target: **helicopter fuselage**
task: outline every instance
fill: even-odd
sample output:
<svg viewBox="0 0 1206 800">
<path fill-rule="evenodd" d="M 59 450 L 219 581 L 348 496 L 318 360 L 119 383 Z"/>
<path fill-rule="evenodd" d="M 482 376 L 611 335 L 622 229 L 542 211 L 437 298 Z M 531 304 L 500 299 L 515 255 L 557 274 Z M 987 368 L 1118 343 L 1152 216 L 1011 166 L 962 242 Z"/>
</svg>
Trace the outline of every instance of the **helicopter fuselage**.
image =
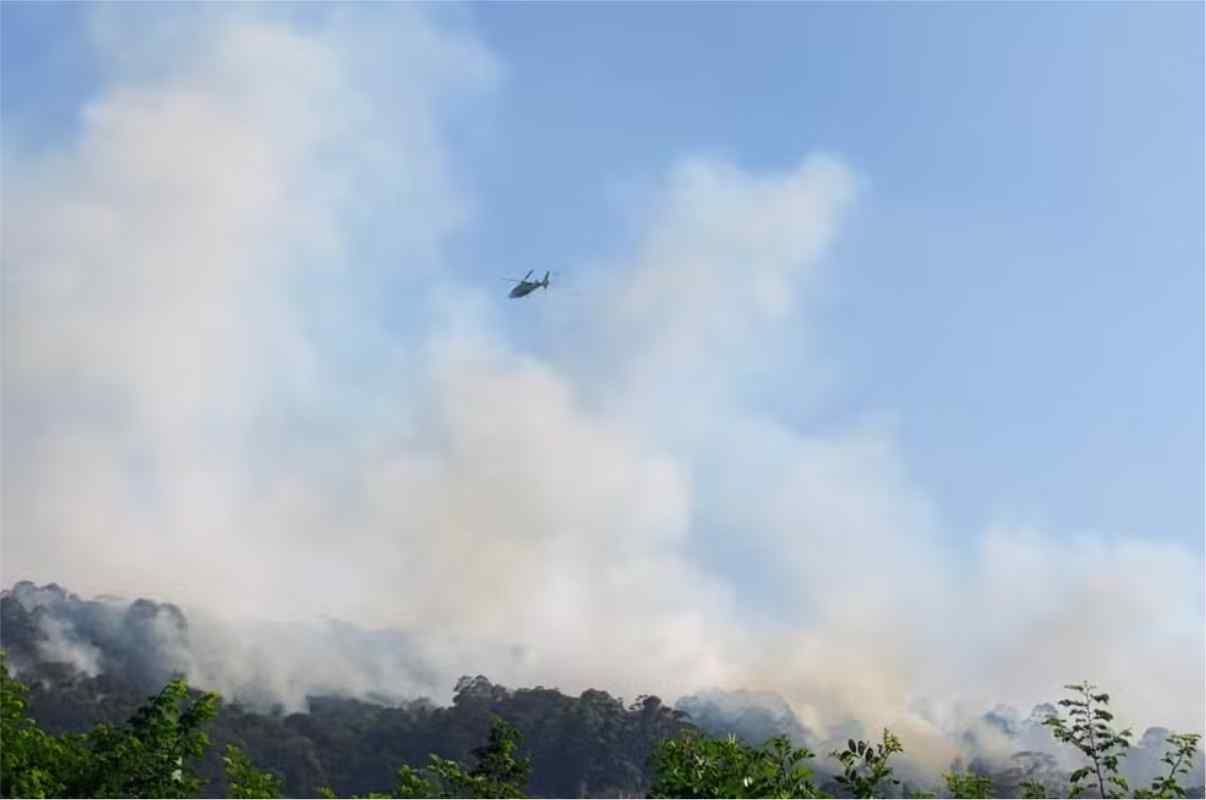
<svg viewBox="0 0 1206 800">
<path fill-rule="evenodd" d="M 514 287 L 508 295 L 512 298 L 521 298 L 529 294 L 542 286 L 542 282 L 523 282 Z"/>
</svg>

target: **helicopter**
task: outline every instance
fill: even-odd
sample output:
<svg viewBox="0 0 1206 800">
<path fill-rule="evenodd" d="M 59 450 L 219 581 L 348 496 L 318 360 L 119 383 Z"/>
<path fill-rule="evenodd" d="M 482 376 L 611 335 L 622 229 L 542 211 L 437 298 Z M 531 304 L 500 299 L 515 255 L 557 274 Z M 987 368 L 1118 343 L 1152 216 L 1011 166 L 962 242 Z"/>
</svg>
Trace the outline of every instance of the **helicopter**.
<svg viewBox="0 0 1206 800">
<path fill-rule="evenodd" d="M 539 288 L 543 288 L 547 290 L 549 286 L 549 278 L 551 273 L 547 270 L 543 280 L 529 280 L 534 270 L 529 270 L 523 279 L 504 278 L 517 284 L 509 293 L 509 298 L 521 298 L 526 296 Z"/>
</svg>

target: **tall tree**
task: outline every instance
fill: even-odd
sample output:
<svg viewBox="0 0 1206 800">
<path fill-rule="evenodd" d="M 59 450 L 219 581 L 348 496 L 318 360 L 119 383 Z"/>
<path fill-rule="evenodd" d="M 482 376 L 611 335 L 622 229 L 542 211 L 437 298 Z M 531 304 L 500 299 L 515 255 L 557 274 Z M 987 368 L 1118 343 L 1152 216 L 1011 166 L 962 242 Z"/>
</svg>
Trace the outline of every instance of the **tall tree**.
<svg viewBox="0 0 1206 800">
<path fill-rule="evenodd" d="M 1119 758 L 1130 747 L 1129 738 L 1131 734 L 1129 728 L 1116 733 L 1112 725 L 1113 715 L 1105 708 L 1109 702 L 1109 693 L 1096 693 L 1096 687 L 1086 682 L 1064 686 L 1074 693 L 1074 697 L 1062 699 L 1057 705 L 1067 709 L 1066 716 L 1057 713 L 1044 721 L 1057 740 L 1072 745 L 1086 757 L 1088 765 L 1074 771 L 1069 778 L 1071 785 L 1071 797 L 1078 797 L 1086 791 L 1085 779 L 1095 780 L 1098 797 L 1122 797 L 1129 793 L 1129 786 L 1119 770 Z"/>
</svg>

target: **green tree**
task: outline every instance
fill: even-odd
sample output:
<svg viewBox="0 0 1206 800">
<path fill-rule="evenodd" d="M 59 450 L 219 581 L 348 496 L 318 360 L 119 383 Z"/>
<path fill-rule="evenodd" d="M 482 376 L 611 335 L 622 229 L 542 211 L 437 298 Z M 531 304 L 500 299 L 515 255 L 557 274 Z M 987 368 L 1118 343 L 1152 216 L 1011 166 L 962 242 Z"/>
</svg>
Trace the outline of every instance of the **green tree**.
<svg viewBox="0 0 1206 800">
<path fill-rule="evenodd" d="M 445 798 L 524 798 L 531 770 L 531 758 L 517 756 L 520 741 L 518 731 L 504 719 L 494 717 L 488 742 L 472 751 L 476 761 L 475 766 L 468 771 L 458 762 L 431 754 L 427 767 L 420 771 L 404 764 L 397 772 L 393 796 L 401 798 L 436 797 Z"/>
<path fill-rule="evenodd" d="M 9 675 L 6 653 L 0 649 L 0 796 L 41 798 L 63 796 L 65 792 L 65 776 L 73 771 L 80 757 L 78 752 L 67 742 L 44 732 L 26 713 L 27 688 Z"/>
<path fill-rule="evenodd" d="M 440 785 L 435 778 L 427 778 L 420 772 L 407 765 L 402 765 L 397 772 L 392 797 L 399 798 L 434 798 L 443 796 Z M 434 755 L 430 757 L 433 765 L 428 769 L 435 767 L 435 761 L 444 761 Z M 335 797 L 332 793 L 330 797 Z"/>
<path fill-rule="evenodd" d="M 1132 732 L 1128 729 L 1116 733 L 1111 724 L 1114 716 L 1105 707 L 1109 702 L 1109 693 L 1095 693 L 1096 687 L 1087 682 L 1064 686 L 1074 693 L 1074 697 L 1059 701 L 1060 706 L 1068 709 L 1066 717 L 1056 714 L 1044 721 L 1057 740 L 1075 746 L 1089 761 L 1088 765 L 1074 771 L 1069 777 L 1071 786 L 1070 797 L 1075 798 L 1081 796 L 1087 787 L 1081 783 L 1087 778 L 1095 778 L 1098 796 L 1104 798 L 1122 797 L 1130 793 L 1127 781 L 1119 772 L 1118 764 L 1119 756 L 1130 747 L 1129 738 Z"/>
<path fill-rule="evenodd" d="M 732 736 L 716 739 L 688 731 L 678 737 L 660 742 L 651 758 L 655 779 L 649 793 L 650 797 L 717 798 L 765 798 L 818 797 L 818 792 L 812 781 L 812 771 L 803 764 L 814 755 L 805 748 L 794 748 L 786 736 L 772 737 L 761 747 L 753 747 Z"/>
<path fill-rule="evenodd" d="M 224 774 L 228 785 L 228 796 L 232 798 L 248 799 L 261 798 L 279 798 L 282 790 L 282 780 L 277 776 L 270 772 L 257 769 L 240 749 L 233 745 L 227 745 L 223 759 Z"/>
<path fill-rule="evenodd" d="M 78 743 L 88 753 L 78 771 L 67 780 L 66 793 L 71 797 L 144 797 L 181 798 L 197 796 L 204 782 L 196 771 L 194 762 L 202 757 L 209 742 L 203 727 L 217 715 L 219 696 L 213 693 L 202 693 L 190 699 L 189 687 L 182 677 L 168 683 L 163 690 L 137 711 L 127 723 L 121 726 L 99 725 L 82 737 L 65 737 Z"/>
<path fill-rule="evenodd" d="M 518 757 L 520 737 L 517 730 L 507 721 L 497 717 L 493 721 L 488 743 L 473 750 L 477 763 L 468 775 L 480 793 L 471 796 L 480 797 L 525 798 L 525 791 L 531 772 L 531 757 Z"/>
<path fill-rule="evenodd" d="M 892 768 L 887 764 L 892 753 L 901 753 L 903 749 L 897 737 L 885 728 L 882 735 L 881 743 L 872 745 L 865 741 L 849 739 L 846 751 L 833 751 L 830 755 L 838 759 L 843 765 L 843 774 L 834 779 L 851 793 L 856 797 L 863 798 L 879 796 L 881 792 L 881 784 L 886 781 L 895 785 L 901 782 L 892 777 Z"/>
<path fill-rule="evenodd" d="M 980 799 L 989 797 L 992 789 L 992 782 L 989 777 L 971 772 L 962 772 L 956 769 L 942 775 L 951 798 L 968 798 Z"/>
<path fill-rule="evenodd" d="M 1031 779 L 1022 782 L 1021 787 L 1023 791 L 1022 796 L 1025 800 L 1042 800 L 1048 797 L 1046 786 L 1040 781 Z"/>
<path fill-rule="evenodd" d="M 28 688 L 10 676 L 5 655 L 0 651 L 0 794 L 6 797 L 148 797 L 177 798 L 198 796 L 204 781 L 196 769 L 210 742 L 204 729 L 218 713 L 219 695 L 213 694 L 191 691 L 182 677 L 171 682 L 139 708 L 124 725 L 99 724 L 86 734 L 49 735 L 25 714 Z M 225 759 L 228 779 L 233 797 L 278 797 L 282 785 L 276 776 L 256 770 L 242 752 L 231 746 Z"/>
<path fill-rule="evenodd" d="M 1150 788 L 1137 790 L 1135 794 L 1136 798 L 1185 798 L 1186 793 L 1177 780 L 1178 774 L 1187 774 L 1198 749 L 1198 743 L 1202 737 L 1198 734 L 1170 734 L 1165 743 L 1171 747 L 1163 756 L 1161 761 L 1170 767 L 1167 775 L 1154 779 Z"/>
</svg>

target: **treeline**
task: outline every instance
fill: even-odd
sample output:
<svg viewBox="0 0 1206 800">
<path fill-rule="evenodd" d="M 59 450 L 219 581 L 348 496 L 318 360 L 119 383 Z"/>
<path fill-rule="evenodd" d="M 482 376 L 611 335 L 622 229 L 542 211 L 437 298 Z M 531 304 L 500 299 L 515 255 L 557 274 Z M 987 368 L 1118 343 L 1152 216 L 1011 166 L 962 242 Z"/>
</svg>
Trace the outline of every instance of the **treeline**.
<svg viewBox="0 0 1206 800">
<path fill-rule="evenodd" d="M 1073 736 L 1072 721 L 1061 730 L 1041 724 L 1060 710 L 1056 705 L 1038 706 L 1025 720 L 1004 709 L 985 714 L 977 723 L 1026 748 L 1005 761 L 983 758 L 953 763 L 947 776 L 929 773 L 892 738 L 873 742 L 825 740 L 806 728 L 777 695 L 719 691 L 680 699 L 671 708 L 654 696 L 627 702 L 595 689 L 570 697 L 552 688 L 507 689 L 480 676 L 459 681 L 451 705 L 384 697 L 374 702 L 308 694 L 301 713 L 286 713 L 270 683 L 251 682 L 237 694 L 251 705 L 212 700 L 212 716 L 199 707 L 188 719 L 208 716 L 197 731 L 206 737 L 199 757 L 186 757 L 177 744 L 174 757 L 191 766 L 200 797 L 279 791 L 290 798 L 315 796 L 325 789 L 339 796 L 427 791 L 472 794 L 484 781 L 501 792 L 497 773 L 480 773 L 497 718 L 507 721 L 515 735 L 496 740 L 499 748 L 509 741 L 515 762 L 529 764 L 524 781 L 508 778 L 507 783 L 532 796 L 754 795 L 858 794 L 868 758 L 885 749 L 893 775 L 875 780 L 875 792 L 906 796 L 926 789 L 939 794 L 1018 797 L 1029 791 L 1068 796 L 1074 775 L 1050 753 L 1077 743 L 1038 746 L 1049 730 Z M 143 752 L 142 738 L 127 736 L 136 720 L 167 720 L 204 696 L 172 678 L 194 672 L 189 622 L 176 606 L 150 601 L 83 600 L 59 587 L 22 582 L 0 594 L 0 643 L 28 690 L 6 677 L 6 698 L 19 697 L 24 709 L 7 723 L 2 745 L 31 738 L 51 760 L 29 773 L 67 776 L 57 794 L 139 794 L 128 786 L 96 785 L 99 762 L 117 776 L 124 770 L 88 754 L 108 751 Z M 1101 778 L 1109 791 L 1124 793 L 1173 776 L 1191 796 L 1202 796 L 1203 764 L 1196 743 L 1152 727 L 1130 748 L 1119 742 L 1075 783 L 1082 787 Z M 1190 743 L 1194 749 L 1176 765 L 1158 761 Z M 846 722 L 847 736 L 869 736 L 854 720 Z M 401 765 L 415 765 L 413 778 L 398 784 Z M 1094 700 L 1091 714 L 1099 724 L 1108 710 Z M 964 733 L 971 750 L 978 751 L 975 726 Z M 6 760 L 4 786 L 17 785 Z M 1109 779 L 1112 775 L 1132 781 L 1126 789 Z"/>
<path fill-rule="evenodd" d="M 1087 683 L 1065 687 L 1072 693 L 1046 722 L 1055 739 L 1079 750 L 1085 765 L 1056 781 L 1024 777 L 1005 794 L 992 775 L 952 769 L 931 792 L 903 786 L 893 771 L 892 757 L 905 751 L 899 739 L 886 729 L 878 741 L 849 740 L 844 748 L 828 754 L 837 774 L 818 780 L 813 753 L 780 735 L 756 746 L 733 737 L 710 737 L 650 696 L 626 707 L 603 692 L 588 692 L 577 699 L 539 688 L 511 693 L 481 677 L 461 680 L 452 710 L 421 704 L 409 711 L 422 715 L 471 715 L 478 724 L 450 727 L 443 747 L 464 752 L 459 758 L 438 754 L 407 735 L 406 714 L 396 717 L 399 727 L 383 726 L 381 716 L 393 710 L 350 701 L 333 701 L 335 714 L 345 722 L 322 735 L 322 714 L 273 717 L 229 708 L 225 743 L 210 735 L 224 708 L 217 694 L 194 690 L 177 678 L 138 708 L 123 725 L 101 722 L 85 732 L 50 734 L 27 714 L 29 688 L 9 674 L 6 658 L 0 650 L 0 793 L 5 797 L 196 797 L 206 793 L 232 797 L 324 796 L 407 797 L 524 797 L 531 793 L 559 796 L 764 797 L 991 796 L 1190 797 L 1183 784 L 1198 753 L 1199 734 L 1173 734 L 1166 737 L 1165 772 L 1144 787 L 1130 787 L 1120 770 L 1132 733 L 1114 728 L 1108 696 Z M 275 726 L 284 735 L 291 717 L 316 727 L 306 741 L 316 750 L 300 754 L 304 777 L 276 767 L 291 747 L 287 735 L 275 740 L 275 752 L 247 753 L 246 743 L 271 741 L 251 734 L 255 725 Z M 376 755 L 343 763 L 335 775 L 326 775 L 317 747 Z M 597 741 L 566 735 L 570 721 L 594 729 Z M 349 736 L 369 733 L 368 747 L 347 747 L 336 732 Z M 375 762 L 389 751 L 393 769 L 382 776 Z M 297 780 L 321 780 L 301 786 Z M 532 733 L 521 738 L 519 726 Z"/>
<path fill-rule="evenodd" d="M 651 785 L 650 757 L 657 743 L 692 728 L 684 713 L 668 707 L 657 697 L 641 697 L 627 704 L 603 691 L 589 690 L 574 698 L 544 687 L 510 690 L 480 676 L 459 680 L 451 705 L 444 708 L 423 700 L 390 707 L 337 697 L 309 697 L 308 713 L 258 712 L 240 705 L 216 702 L 204 728 L 210 744 L 194 767 L 202 779 L 201 796 L 227 796 L 223 756 L 231 744 L 256 764 L 270 768 L 281 780 L 285 796 L 312 797 L 324 786 L 343 796 L 362 795 L 392 787 L 399 764 L 424 764 L 431 754 L 458 762 L 472 761 L 473 750 L 489 737 L 494 718 L 505 718 L 522 734 L 524 750 L 535 766 L 526 791 L 536 796 L 638 796 Z M 11 689 L 22 696 L 25 715 L 39 721 L 39 729 L 58 739 L 83 736 L 99 725 L 136 717 L 143 700 L 130 685 L 109 674 L 87 677 L 57 664 L 39 663 L 28 669 L 30 689 Z M 18 687 L 18 682 L 6 677 L 6 687 Z"/>
<path fill-rule="evenodd" d="M 543 687 L 509 690 L 480 676 L 459 681 L 450 706 L 439 706 L 427 700 L 381 704 L 333 696 L 307 696 L 304 713 L 285 713 L 262 696 L 252 705 L 221 703 L 206 729 L 212 743 L 198 766 L 204 796 L 223 796 L 224 748 L 234 744 L 256 764 L 268 765 L 281 779 L 287 796 L 314 796 L 324 785 L 343 795 L 363 794 L 390 786 L 399 763 L 424 763 L 430 753 L 459 762 L 471 759 L 473 749 L 488 737 L 493 716 L 509 719 L 522 735 L 535 767 L 529 790 L 543 796 L 630 796 L 642 794 L 650 785 L 649 757 L 656 743 L 687 728 L 686 717 L 652 696 L 626 702 L 603 691 L 590 690 L 573 697 Z M 0 643 L 29 686 L 27 712 L 50 735 L 83 734 L 98 725 L 129 719 L 150 694 L 187 669 L 187 659 L 172 657 L 189 649 L 187 620 L 177 607 L 140 599 L 126 605 L 82 600 L 53 584 L 42 588 L 24 581 L 0 597 Z"/>
</svg>

